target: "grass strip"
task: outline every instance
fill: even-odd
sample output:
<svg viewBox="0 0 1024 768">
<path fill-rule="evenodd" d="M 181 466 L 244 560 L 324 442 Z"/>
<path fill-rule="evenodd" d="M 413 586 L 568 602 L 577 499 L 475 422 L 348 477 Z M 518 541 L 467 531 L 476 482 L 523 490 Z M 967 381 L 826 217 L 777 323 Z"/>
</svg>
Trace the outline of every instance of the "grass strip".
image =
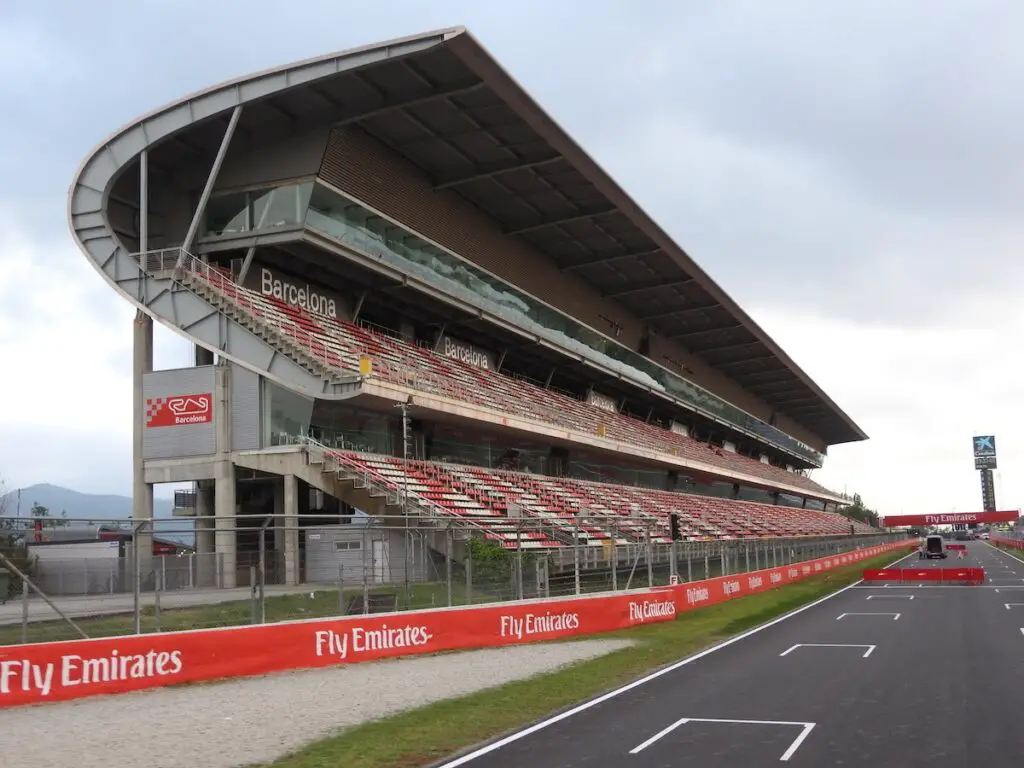
<svg viewBox="0 0 1024 768">
<path fill-rule="evenodd" d="M 679 615 L 675 621 L 645 626 L 599 636 L 633 640 L 635 646 L 547 674 L 437 703 L 362 725 L 315 743 L 269 765 L 273 768 L 409 768 L 431 764 L 457 751 L 522 726 L 607 691 L 809 603 L 858 580 L 864 568 L 881 567 L 892 562 L 893 552 L 779 588 Z"/>
</svg>

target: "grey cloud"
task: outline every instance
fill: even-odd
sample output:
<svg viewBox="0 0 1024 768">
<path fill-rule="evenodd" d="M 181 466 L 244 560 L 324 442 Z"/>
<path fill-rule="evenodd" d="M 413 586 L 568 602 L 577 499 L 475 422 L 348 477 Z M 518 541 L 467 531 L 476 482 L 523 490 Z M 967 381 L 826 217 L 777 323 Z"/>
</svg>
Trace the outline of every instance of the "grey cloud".
<svg viewBox="0 0 1024 768">
<path fill-rule="evenodd" d="M 0 202 L 16 208 L 24 225 L 37 235 L 64 231 L 64 192 L 78 163 L 96 142 L 143 111 L 225 78 L 315 54 L 435 27 L 466 23 L 542 104 L 629 189 L 709 272 L 740 299 L 761 306 L 801 306 L 866 322 L 973 323 L 969 300 L 1020 276 L 1016 255 L 1024 236 L 1013 215 L 1024 198 L 1024 184 L 1014 166 L 1023 103 L 1013 96 L 1024 62 L 1013 33 L 1024 20 L 1024 8 L 1012 2 L 956 2 L 798 2 L 646 3 L 642 14 L 616 3 L 519 3 L 515 17 L 494 5 L 469 2 L 364 4 L 360 9 L 323 0 L 303 4 L 301 13 L 259 0 L 238 8 L 190 0 L 172 4 L 121 0 L 92 4 L 56 1 L 0 11 L 0 21 L 33 30 L 44 50 L 30 58 L 20 76 L 0 81 L 0 98 L 18 107 L 0 118 L 0 163 L 9 171 L 0 182 Z M 681 135 L 728 142 L 735 150 L 778 160 L 777 164 L 739 166 L 727 151 L 708 154 L 703 145 L 673 146 L 673 125 Z M 796 186 L 786 172 L 787 162 L 807 172 Z"/>
</svg>

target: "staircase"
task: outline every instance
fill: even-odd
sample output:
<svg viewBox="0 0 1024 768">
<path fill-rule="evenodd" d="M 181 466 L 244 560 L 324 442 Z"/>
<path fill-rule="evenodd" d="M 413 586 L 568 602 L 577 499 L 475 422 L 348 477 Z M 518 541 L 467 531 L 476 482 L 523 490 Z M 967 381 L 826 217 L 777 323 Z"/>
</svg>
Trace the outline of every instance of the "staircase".
<svg viewBox="0 0 1024 768">
<path fill-rule="evenodd" d="M 173 281 L 202 299 L 226 317 L 240 325 L 271 346 L 284 354 L 309 373 L 324 379 L 331 384 L 342 383 L 347 377 L 327 361 L 325 348 L 322 356 L 317 354 L 310 343 L 302 343 L 299 329 L 286 330 L 274 319 L 262 317 L 254 307 L 244 305 L 225 292 L 218 289 L 218 285 L 233 284 L 229 276 L 181 249 L 176 248 L 136 255 L 143 272 L 152 278 Z"/>
</svg>

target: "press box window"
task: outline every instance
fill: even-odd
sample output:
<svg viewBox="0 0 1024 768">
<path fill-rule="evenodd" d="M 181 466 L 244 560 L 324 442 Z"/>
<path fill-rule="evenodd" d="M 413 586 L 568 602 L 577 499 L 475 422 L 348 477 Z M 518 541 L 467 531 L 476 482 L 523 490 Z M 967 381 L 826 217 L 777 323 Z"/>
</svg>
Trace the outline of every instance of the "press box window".
<svg viewBox="0 0 1024 768">
<path fill-rule="evenodd" d="M 336 541 L 334 544 L 336 552 L 359 550 L 361 549 L 361 541 Z"/>
</svg>

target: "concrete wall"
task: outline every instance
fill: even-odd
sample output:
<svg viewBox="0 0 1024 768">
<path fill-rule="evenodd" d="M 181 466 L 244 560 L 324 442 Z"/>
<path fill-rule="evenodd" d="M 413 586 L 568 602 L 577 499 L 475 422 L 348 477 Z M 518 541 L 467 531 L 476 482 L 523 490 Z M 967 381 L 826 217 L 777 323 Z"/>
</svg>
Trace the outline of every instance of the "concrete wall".
<svg viewBox="0 0 1024 768">
<path fill-rule="evenodd" d="M 231 387 L 232 419 L 231 430 L 232 450 L 254 450 L 262 447 L 261 440 L 262 423 L 261 388 L 259 375 L 243 367 L 232 364 L 230 383 Z"/>
<path fill-rule="evenodd" d="M 605 326 L 599 316 L 614 317 L 622 327 L 621 344 L 637 350 L 644 325 L 613 300 L 603 298 L 581 279 L 559 271 L 553 262 L 521 241 L 504 236 L 498 224 L 453 191 L 434 191 L 427 177 L 358 128 L 338 128 L 331 134 L 320 175 L 325 181 L 417 231 L 502 278 L 566 312 L 593 329 Z M 767 422 L 773 413 L 771 407 L 670 340 L 651 334 L 650 358 L 663 365 L 669 356 L 693 372 L 686 378 Z M 821 451 L 826 447 L 821 438 L 779 414 L 776 426 Z"/>
<path fill-rule="evenodd" d="M 403 583 L 405 578 L 405 533 L 399 530 L 354 525 L 322 526 L 305 530 L 305 582 L 337 584 L 339 579 L 339 566 L 342 566 L 342 578 L 347 588 L 362 585 L 364 578 L 369 585 Z M 429 561 L 429 548 L 425 557 L 421 538 L 414 532 L 410 558 L 409 580 L 422 581 L 430 575 L 425 561 Z"/>
</svg>

